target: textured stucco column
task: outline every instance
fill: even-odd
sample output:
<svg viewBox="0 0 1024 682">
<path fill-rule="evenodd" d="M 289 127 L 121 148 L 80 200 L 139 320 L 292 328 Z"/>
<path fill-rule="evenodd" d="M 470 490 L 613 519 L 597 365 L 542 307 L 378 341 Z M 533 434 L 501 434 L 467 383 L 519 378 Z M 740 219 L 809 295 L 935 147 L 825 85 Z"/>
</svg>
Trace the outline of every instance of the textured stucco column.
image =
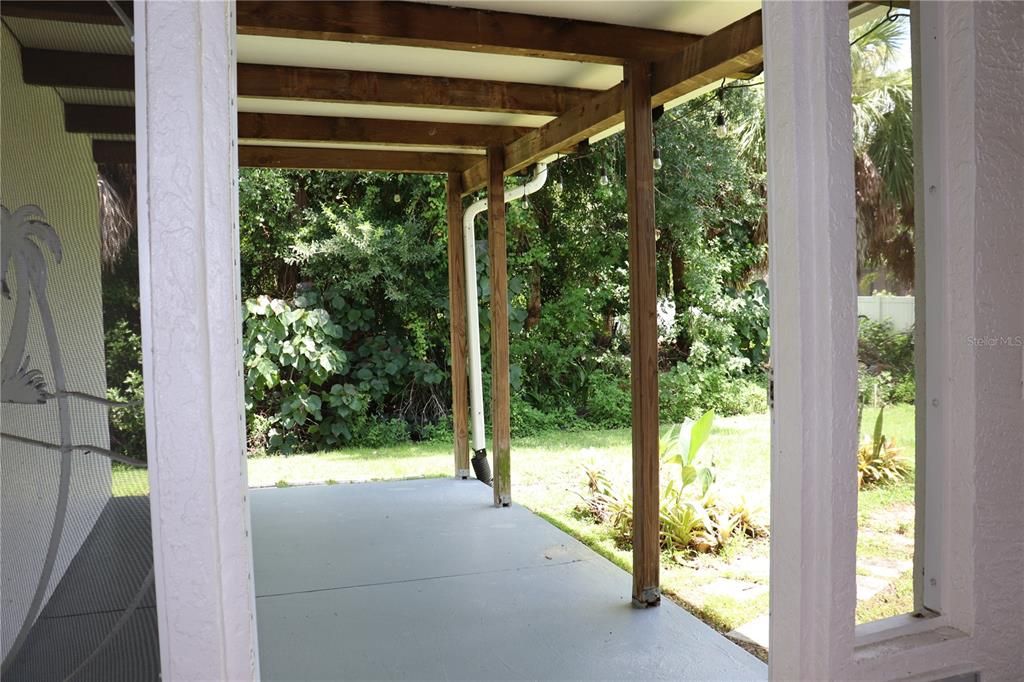
<svg viewBox="0 0 1024 682">
<path fill-rule="evenodd" d="M 772 412 L 771 577 L 770 671 L 773 679 L 837 679 L 839 669 L 853 654 L 855 592 L 856 492 L 856 314 L 855 233 L 851 85 L 847 5 L 843 3 L 794 3 L 770 0 L 764 4 L 764 28 L 772 353 L 775 404 Z"/>
<path fill-rule="evenodd" d="M 234 2 L 135 2 L 137 160 L 139 189 L 140 281 L 148 447 L 152 503 L 155 576 L 163 680 L 243 680 L 259 678 L 244 442 L 245 434 L 242 373 L 238 228 Z"/>
</svg>

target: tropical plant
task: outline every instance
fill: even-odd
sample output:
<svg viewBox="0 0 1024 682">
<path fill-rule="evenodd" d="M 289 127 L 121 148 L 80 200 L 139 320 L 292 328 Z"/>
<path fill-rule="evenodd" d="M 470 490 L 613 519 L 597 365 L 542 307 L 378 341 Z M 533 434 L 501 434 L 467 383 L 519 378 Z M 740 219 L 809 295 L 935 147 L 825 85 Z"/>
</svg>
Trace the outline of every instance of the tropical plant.
<svg viewBox="0 0 1024 682">
<path fill-rule="evenodd" d="M 767 533 L 756 519 L 757 512 L 742 499 L 730 501 L 714 487 L 715 466 L 713 461 L 701 459 L 700 452 L 712 430 L 715 414 L 709 410 L 696 420 L 688 420 L 678 427 L 671 428 L 660 438 L 660 454 L 664 484 L 660 496 L 659 515 L 661 548 L 669 552 L 714 552 L 720 550 L 727 541 L 738 534 L 757 537 Z M 610 528 L 612 536 L 620 546 L 628 546 L 632 539 L 633 521 L 633 495 L 614 481 L 600 468 L 586 467 L 587 493 L 578 509 L 581 513 Z"/>
<path fill-rule="evenodd" d="M 856 193 L 858 244 L 858 269 L 861 273 L 873 267 L 884 266 L 904 285 L 912 287 L 914 274 L 913 213 L 913 144 L 912 87 L 910 70 L 895 70 L 895 61 L 907 38 L 906 23 L 883 18 L 876 23 L 851 33 L 852 104 L 854 113 L 854 170 Z M 733 127 L 744 157 L 755 171 L 764 172 L 766 165 L 763 109 L 757 108 L 751 116 L 740 117 Z M 766 238 L 766 231 L 761 230 L 761 239 Z"/>
<path fill-rule="evenodd" d="M 708 410 L 695 421 L 687 420 L 676 429 L 672 428 L 660 439 L 660 454 L 661 462 L 672 470 L 678 469 L 678 474 L 670 477 L 664 490 L 663 497 L 681 499 L 692 491 L 691 486 L 696 483 L 700 491 L 697 497 L 704 498 L 714 481 L 713 462 L 703 463 L 698 461 L 698 454 L 710 435 L 715 416 L 714 411 Z"/>
<path fill-rule="evenodd" d="M 884 414 L 884 406 L 878 412 L 871 437 L 864 439 L 860 445 L 857 452 L 858 468 L 858 488 L 862 489 L 873 486 L 899 482 L 909 477 L 912 472 L 912 463 L 903 455 L 902 448 L 898 447 L 893 439 L 886 437 L 883 432 Z"/>
<path fill-rule="evenodd" d="M 857 188 L 857 214 L 859 262 L 868 266 L 884 265 L 904 284 L 912 287 L 914 275 L 913 212 L 914 207 L 912 86 L 910 70 L 893 70 L 896 55 L 906 40 L 907 33 L 902 23 L 883 19 L 865 30 L 870 32 L 851 49 L 852 99 L 854 115 L 855 180 Z"/>
<path fill-rule="evenodd" d="M 290 302 L 263 296 L 245 302 L 243 343 L 247 407 L 254 438 L 250 445 L 254 453 L 265 449 L 286 454 L 299 449 L 322 449 L 355 442 L 374 446 L 407 439 L 410 431 L 408 422 L 428 407 L 414 403 L 413 387 L 426 392 L 442 383 L 446 375 L 433 363 L 418 357 L 408 342 L 393 335 L 373 333 L 374 310 L 351 302 L 343 295 L 330 289 L 324 297 L 308 290 Z M 433 408 L 443 414 L 435 397 Z"/>
<path fill-rule="evenodd" d="M 632 520 L 633 512 L 632 493 L 613 482 L 604 471 L 598 468 L 585 467 L 584 471 L 587 478 L 588 495 L 583 498 L 583 504 L 580 511 L 594 519 L 598 523 L 605 523 L 611 528 L 613 537 L 620 546 L 627 546 L 631 542 L 633 524 Z"/>
</svg>

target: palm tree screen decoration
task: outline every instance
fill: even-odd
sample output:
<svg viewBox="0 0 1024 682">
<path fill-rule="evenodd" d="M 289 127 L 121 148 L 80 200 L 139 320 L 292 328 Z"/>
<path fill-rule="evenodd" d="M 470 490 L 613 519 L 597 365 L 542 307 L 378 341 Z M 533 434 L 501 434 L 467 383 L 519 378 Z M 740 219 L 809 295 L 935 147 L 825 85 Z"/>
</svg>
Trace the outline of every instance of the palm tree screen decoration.
<svg viewBox="0 0 1024 682">
<path fill-rule="evenodd" d="M 60 442 L 54 443 L 0 430 L 3 439 L 60 452 L 57 493 L 49 539 L 36 586 L 18 633 L 4 659 L 0 674 L 6 673 L 25 641 L 42 607 L 54 570 L 67 516 L 72 470 L 72 452 L 93 453 L 133 466 L 146 467 L 145 462 L 122 456 L 104 447 L 73 443 L 70 400 L 79 399 L 114 408 L 127 406 L 95 395 L 67 389 L 64 363 L 55 321 L 48 297 L 48 263 L 45 252 L 52 254 L 54 263 L 60 265 L 63 257 L 61 242 L 56 230 L 47 222 L 44 211 L 36 205 L 24 205 L 12 211 L 0 204 L 0 283 L 4 299 L 15 301 L 11 327 L 0 362 L 0 402 L 27 405 L 43 405 L 56 400 Z M 33 299 L 38 311 L 52 375 L 49 380 L 26 352 Z M 138 597 L 153 583 L 151 570 L 125 615 L 101 643 L 107 643 L 139 601 Z"/>
</svg>

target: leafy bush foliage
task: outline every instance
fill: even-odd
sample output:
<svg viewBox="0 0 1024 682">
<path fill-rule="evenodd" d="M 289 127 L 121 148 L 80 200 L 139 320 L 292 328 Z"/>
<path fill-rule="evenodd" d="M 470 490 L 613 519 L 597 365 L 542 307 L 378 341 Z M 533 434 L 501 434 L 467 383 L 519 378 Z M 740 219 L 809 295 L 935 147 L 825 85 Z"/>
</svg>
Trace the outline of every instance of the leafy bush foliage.
<svg viewBox="0 0 1024 682">
<path fill-rule="evenodd" d="M 587 380 L 586 408 L 585 417 L 589 423 L 602 428 L 617 428 L 626 427 L 631 424 L 631 404 L 630 385 L 628 377 L 614 376 L 599 369 L 588 373 Z"/>
<path fill-rule="evenodd" d="M 302 449 L 323 449 L 349 443 L 361 443 L 373 446 L 405 441 L 411 432 L 407 421 L 386 414 L 397 406 L 388 399 L 410 383 L 438 386 L 446 377 L 435 364 L 414 357 L 397 337 L 372 333 L 373 310 L 349 303 L 344 296 L 331 293 L 325 296 L 327 308 L 317 306 L 322 297 L 307 292 L 290 303 L 264 296 L 246 301 L 244 319 L 245 384 L 250 429 L 254 437 L 250 442 L 251 449 L 287 453 Z"/>
<path fill-rule="evenodd" d="M 111 444 L 114 451 L 134 459 L 146 460 L 145 414 L 143 402 L 144 396 L 142 374 L 137 370 L 129 370 L 120 386 L 108 387 L 106 398 L 125 405 L 110 409 L 110 430 Z"/>
<path fill-rule="evenodd" d="M 558 430 L 567 430 L 587 426 L 576 417 L 572 410 L 564 407 L 543 410 L 533 406 L 520 394 L 514 394 L 511 399 L 510 408 L 510 423 L 512 437 L 523 437 L 540 433 Z"/>
<path fill-rule="evenodd" d="M 145 416 L 143 402 L 144 395 L 141 368 L 141 336 L 126 319 L 119 319 L 109 324 L 105 332 L 107 386 L 106 399 L 125 405 L 112 408 L 109 413 L 111 446 L 114 451 L 131 458 L 146 461 Z"/>
<path fill-rule="evenodd" d="M 883 432 L 884 416 L 884 408 L 880 408 L 876 418 L 872 436 L 863 440 L 858 449 L 858 489 L 899 482 L 910 477 L 913 471 L 911 462 L 903 455 L 902 448 L 898 447 L 893 439 L 886 437 Z"/>
<path fill-rule="evenodd" d="M 255 302 L 266 296 L 271 313 L 246 312 L 246 363 L 253 451 L 281 452 L 409 437 L 420 440 L 447 433 L 451 419 L 445 202 L 443 181 L 437 177 L 245 169 L 239 181 L 243 292 Z M 620 138 L 596 144 L 591 155 L 556 162 L 547 185 L 526 203 L 514 202 L 507 211 L 512 430 L 516 437 L 552 429 L 625 427 L 630 423 L 627 236 L 624 183 L 598 184 L 602 167 L 618 177 L 625 152 Z M 735 138 L 712 135 L 700 102 L 665 114 L 658 140 L 666 166 L 658 173 L 659 290 L 674 311 L 661 352 L 661 366 L 672 374 L 662 384 L 664 418 L 697 417 L 700 404 L 724 414 L 765 409 L 763 391 L 755 384 L 767 351 L 767 287 L 756 279 L 764 269 L 766 246 L 756 231 L 763 209 L 759 171 L 751 168 Z M 467 251 L 477 261 L 484 384 L 490 382 L 490 279 L 487 240 L 480 235 Z M 748 115 L 757 109 L 756 95 L 738 90 L 721 104 L 733 115 Z"/>
<path fill-rule="evenodd" d="M 733 323 L 735 330 L 735 350 L 737 354 L 748 359 L 752 368 L 759 368 L 769 361 L 769 307 L 768 288 L 765 280 L 758 280 L 747 287 L 745 291 L 736 293 L 737 298 L 743 303 L 734 310 Z"/>
<path fill-rule="evenodd" d="M 708 406 L 717 413 L 726 416 L 767 411 L 767 389 L 747 375 L 738 375 L 720 367 L 697 369 L 686 363 L 679 363 L 674 369 L 661 373 L 659 379 L 659 391 L 660 413 L 662 421 L 679 422 L 701 415 L 701 406 Z"/>
<path fill-rule="evenodd" d="M 880 405 L 900 402 L 913 404 L 915 396 L 914 367 L 914 344 L 912 332 L 897 332 L 889 320 L 877 322 L 861 318 L 859 323 L 858 349 L 860 388 L 860 400 L 861 404 Z"/>
<path fill-rule="evenodd" d="M 766 534 L 766 530 L 754 520 L 756 514 L 743 500 L 729 501 L 724 499 L 715 488 L 715 466 L 713 462 L 700 457 L 700 450 L 710 435 L 715 415 L 709 409 L 697 421 L 687 420 L 678 429 L 671 429 L 661 438 L 660 451 L 664 484 L 660 497 L 660 543 L 663 550 L 671 552 L 716 552 L 730 539 L 738 534 L 756 537 Z M 588 468 L 586 472 L 588 493 L 579 509 L 597 522 L 609 525 L 616 542 L 627 548 L 632 541 L 633 521 L 633 500 L 631 492 L 610 479 L 603 470 Z"/>
</svg>

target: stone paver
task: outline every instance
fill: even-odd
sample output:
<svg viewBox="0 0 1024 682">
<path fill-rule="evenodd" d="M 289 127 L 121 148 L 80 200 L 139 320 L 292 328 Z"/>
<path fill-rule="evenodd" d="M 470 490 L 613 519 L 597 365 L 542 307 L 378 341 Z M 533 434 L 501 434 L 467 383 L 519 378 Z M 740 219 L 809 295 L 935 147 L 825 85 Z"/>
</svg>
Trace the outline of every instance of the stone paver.
<svg viewBox="0 0 1024 682">
<path fill-rule="evenodd" d="M 725 596 L 740 600 L 747 600 L 768 593 L 768 585 L 754 583 L 726 578 L 718 578 L 712 582 L 701 587 L 701 591 L 708 595 L 719 596 Z"/>
<path fill-rule="evenodd" d="M 727 636 L 732 639 L 749 642 L 756 644 L 767 649 L 769 640 L 769 614 L 764 614 L 728 633 Z"/>
</svg>

